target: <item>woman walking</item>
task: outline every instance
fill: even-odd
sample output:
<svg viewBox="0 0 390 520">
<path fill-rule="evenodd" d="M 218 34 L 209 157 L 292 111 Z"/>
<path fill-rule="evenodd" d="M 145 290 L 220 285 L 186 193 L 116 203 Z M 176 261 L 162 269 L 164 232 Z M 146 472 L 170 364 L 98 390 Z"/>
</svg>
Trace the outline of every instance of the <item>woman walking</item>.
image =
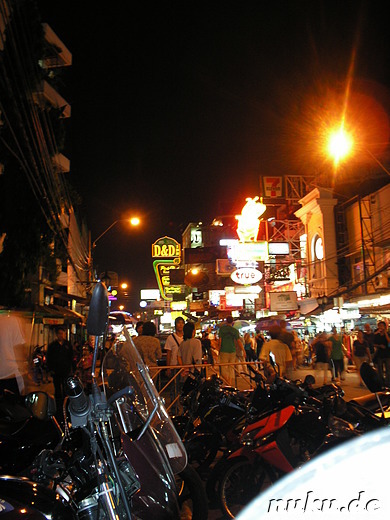
<svg viewBox="0 0 390 520">
<path fill-rule="evenodd" d="M 337 332 L 336 327 L 332 327 L 332 334 L 329 339 L 331 343 L 331 352 L 330 356 L 333 367 L 333 375 L 332 380 L 335 380 L 335 382 L 340 382 L 340 379 L 344 380 L 345 378 L 343 374 L 344 372 L 344 355 L 346 355 L 347 351 L 344 345 L 340 336 Z"/>
</svg>

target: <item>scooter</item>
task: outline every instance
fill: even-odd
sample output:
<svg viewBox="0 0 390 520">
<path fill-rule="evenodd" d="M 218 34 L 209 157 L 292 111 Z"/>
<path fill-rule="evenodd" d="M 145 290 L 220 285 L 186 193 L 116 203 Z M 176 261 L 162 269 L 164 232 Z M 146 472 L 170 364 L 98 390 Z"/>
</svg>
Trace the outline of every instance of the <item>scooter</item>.
<svg viewBox="0 0 390 520">
<path fill-rule="evenodd" d="M 192 518 L 207 519 L 207 503 L 201 482 L 195 471 L 188 467 L 185 449 L 154 387 L 150 376 L 125 328 L 119 333 L 113 346 L 105 355 L 101 363 L 99 377 L 97 375 L 98 355 L 103 349 L 108 320 L 108 299 L 105 285 L 98 283 L 93 293 L 87 324 L 88 333 L 96 337 L 92 369 L 92 394 L 86 395 L 79 380 L 74 376 L 67 380 L 68 397 L 64 406 L 64 432 L 57 430 L 57 445 L 45 447 L 23 471 L 23 476 L 0 476 L 0 500 L 2 518 L 30 518 L 111 520 L 156 518 L 167 519 L 180 518 L 180 500 L 186 493 L 179 494 L 179 489 L 190 488 L 193 508 Z M 25 397 L 28 413 L 36 419 L 52 419 L 54 402 L 43 392 L 35 392 Z M 31 418 L 26 415 L 24 427 L 26 432 Z M 198 501 L 203 503 L 197 508 Z M 198 495 L 192 494 L 198 489 Z"/>
</svg>

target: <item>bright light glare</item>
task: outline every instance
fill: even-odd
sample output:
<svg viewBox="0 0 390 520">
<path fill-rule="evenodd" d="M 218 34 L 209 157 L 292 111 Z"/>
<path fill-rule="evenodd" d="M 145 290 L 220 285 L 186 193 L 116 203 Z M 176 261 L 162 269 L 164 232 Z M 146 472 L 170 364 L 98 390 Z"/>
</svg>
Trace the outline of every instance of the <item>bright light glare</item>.
<svg viewBox="0 0 390 520">
<path fill-rule="evenodd" d="M 140 223 L 140 219 L 137 217 L 133 217 L 129 219 L 130 224 L 133 226 L 138 226 Z"/>
<path fill-rule="evenodd" d="M 123 289 L 127 289 L 128 285 L 128 284 L 124 282 L 124 283 L 121 284 L 121 288 Z"/>
<path fill-rule="evenodd" d="M 353 146 L 353 142 L 352 137 L 343 129 L 345 128 L 341 128 L 330 135 L 328 142 L 328 152 L 333 158 L 336 165 L 350 154 Z"/>
</svg>

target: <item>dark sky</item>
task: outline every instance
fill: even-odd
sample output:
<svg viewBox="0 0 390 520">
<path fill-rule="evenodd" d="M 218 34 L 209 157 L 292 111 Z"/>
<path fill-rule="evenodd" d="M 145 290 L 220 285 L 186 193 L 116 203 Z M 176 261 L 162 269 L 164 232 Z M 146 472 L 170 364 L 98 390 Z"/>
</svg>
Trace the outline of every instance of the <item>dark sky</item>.
<svg viewBox="0 0 390 520">
<path fill-rule="evenodd" d="M 39 0 L 42 15 L 73 53 L 73 67 L 65 79 L 68 85 L 67 96 L 72 105 L 68 150 L 72 163 L 71 181 L 83 198 L 83 209 L 94 239 L 114 221 L 138 211 L 144 220 L 142 230 L 129 231 L 120 224 L 99 241 L 94 255 L 98 268 L 116 271 L 131 283 L 134 293 L 140 288 L 156 286 L 150 254 L 152 241 L 168 234 L 180 241 L 182 229 L 191 221 L 209 222 L 219 214 L 239 212 L 245 197 L 259 194 L 259 176 L 263 174 L 311 173 L 322 167 L 314 150 L 318 124 L 325 122 L 324 107 L 332 98 L 339 111 L 352 62 L 353 86 L 375 81 L 375 90 L 383 97 L 383 87 L 389 83 L 389 41 L 387 1 L 332 0 L 222 1 L 162 0 L 158 2 Z"/>
</svg>

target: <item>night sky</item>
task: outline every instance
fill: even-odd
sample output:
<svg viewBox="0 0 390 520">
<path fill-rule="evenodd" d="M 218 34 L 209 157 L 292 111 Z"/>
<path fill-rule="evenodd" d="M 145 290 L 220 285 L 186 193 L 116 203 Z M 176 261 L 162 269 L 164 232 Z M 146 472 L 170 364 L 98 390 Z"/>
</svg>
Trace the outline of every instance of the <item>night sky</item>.
<svg viewBox="0 0 390 520">
<path fill-rule="evenodd" d="M 48 22 L 73 54 L 73 66 L 66 76 L 65 96 L 73 106 L 67 151 L 71 161 L 70 180 L 82 197 L 82 209 L 94 239 L 115 220 L 139 212 L 143 221 L 142 229 L 129 231 L 120 223 L 99 242 L 94 254 L 98 270 L 113 270 L 130 283 L 135 297 L 140 287 L 156 287 L 150 254 L 152 241 L 167 234 L 180 241 L 182 231 L 190 221 L 210 222 L 216 215 L 239 213 L 246 197 L 260 194 L 260 175 L 316 173 L 327 166 L 318 153 L 318 127 L 331 119 L 329 106 L 340 117 L 348 78 L 352 79 L 351 92 L 374 95 L 384 108 L 378 117 L 382 124 L 376 143 L 389 141 L 387 123 L 390 52 L 387 7 L 388 1 L 299 0 L 291 1 L 168 1 L 116 2 L 55 0 L 38 2 L 43 20 Z M 361 97 L 355 97 L 355 107 L 362 108 Z"/>
</svg>

